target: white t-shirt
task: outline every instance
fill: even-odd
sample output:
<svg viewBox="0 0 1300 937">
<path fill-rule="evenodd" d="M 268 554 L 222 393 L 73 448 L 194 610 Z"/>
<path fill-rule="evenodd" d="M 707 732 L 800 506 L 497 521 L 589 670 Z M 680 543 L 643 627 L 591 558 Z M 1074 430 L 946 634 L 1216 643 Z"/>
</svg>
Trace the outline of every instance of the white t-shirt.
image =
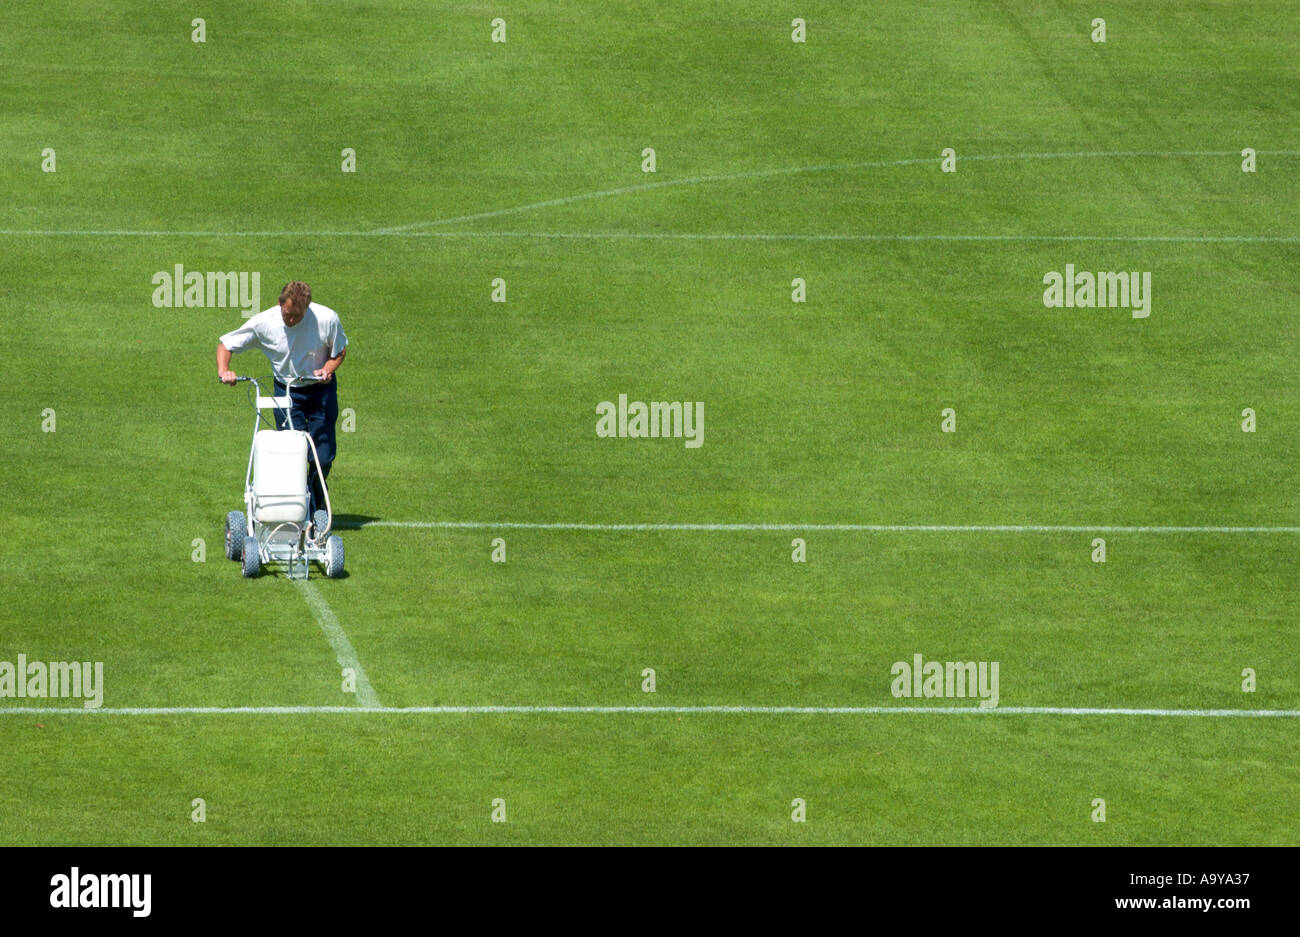
<svg viewBox="0 0 1300 937">
<path fill-rule="evenodd" d="M 270 361 L 276 378 L 284 383 L 290 378 L 314 380 L 312 372 L 322 367 L 327 360 L 340 354 L 348 343 L 337 314 L 327 307 L 313 302 L 308 307 L 300 321 L 291 328 L 285 326 L 279 305 L 274 306 L 248 319 L 243 326 L 222 336 L 219 341 L 233 354 L 258 346 Z"/>
</svg>

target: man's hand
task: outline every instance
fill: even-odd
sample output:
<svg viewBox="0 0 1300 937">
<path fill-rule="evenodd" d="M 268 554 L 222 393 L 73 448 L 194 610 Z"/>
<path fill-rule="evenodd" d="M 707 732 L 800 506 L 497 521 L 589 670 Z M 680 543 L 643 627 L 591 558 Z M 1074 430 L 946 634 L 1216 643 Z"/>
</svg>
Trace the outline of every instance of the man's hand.
<svg viewBox="0 0 1300 937">
<path fill-rule="evenodd" d="M 320 368 L 313 371 L 313 375 L 322 383 L 329 383 L 332 378 L 332 371 L 325 368 Z"/>
<path fill-rule="evenodd" d="M 236 383 L 236 376 L 234 372 L 230 370 L 230 365 L 232 354 L 219 340 L 216 350 L 216 363 L 219 378 L 222 383 L 232 386 Z"/>
</svg>

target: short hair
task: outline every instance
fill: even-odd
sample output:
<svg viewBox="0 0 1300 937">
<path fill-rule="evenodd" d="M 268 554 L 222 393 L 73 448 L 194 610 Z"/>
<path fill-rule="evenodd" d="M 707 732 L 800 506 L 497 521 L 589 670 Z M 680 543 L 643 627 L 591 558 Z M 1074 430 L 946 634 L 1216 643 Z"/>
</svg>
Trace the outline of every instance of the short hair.
<svg viewBox="0 0 1300 937">
<path fill-rule="evenodd" d="M 288 299 L 292 309 L 306 309 L 311 300 L 311 287 L 303 281 L 291 281 L 282 288 L 279 298 L 279 303 L 284 304 Z"/>
</svg>

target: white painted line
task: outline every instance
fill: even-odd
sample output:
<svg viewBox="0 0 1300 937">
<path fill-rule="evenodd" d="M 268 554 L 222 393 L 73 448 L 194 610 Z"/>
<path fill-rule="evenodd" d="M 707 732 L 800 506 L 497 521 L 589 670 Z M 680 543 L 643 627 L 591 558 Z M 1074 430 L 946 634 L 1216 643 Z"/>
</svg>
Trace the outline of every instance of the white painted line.
<svg viewBox="0 0 1300 937">
<path fill-rule="evenodd" d="M 670 187 L 745 180 L 806 173 L 854 171 L 864 169 L 891 168 L 918 165 L 940 165 L 941 156 L 884 161 L 869 161 L 712 174 L 662 180 L 572 195 L 493 210 L 377 229 L 376 234 L 392 234 L 430 227 L 498 217 L 579 202 Z M 958 161 L 1010 161 L 1111 158 L 1156 158 L 1241 157 L 1240 151 L 1194 151 L 1172 152 L 1110 151 L 1089 151 L 1064 153 L 1031 153 L 958 156 Z M 1257 156 L 1298 156 L 1300 151 L 1258 151 Z"/>
<path fill-rule="evenodd" d="M 1215 718 L 1300 718 L 1300 710 L 1186 709 L 1007 706 L 986 709 L 975 706 L 822 706 L 544 706 L 483 705 L 479 706 L 422 706 L 395 708 L 384 707 L 316 706 L 203 707 L 80 708 L 0 707 L 0 715 L 90 715 L 113 716 L 360 714 L 405 715 L 510 714 L 533 715 L 558 714 L 603 715 L 621 714 L 746 715 L 990 715 L 1113 716 Z"/>
<path fill-rule="evenodd" d="M 460 239 L 465 238 L 562 239 L 581 240 L 651 240 L 777 242 L 1025 242 L 1208 243 L 1212 244 L 1287 243 L 1300 242 L 1300 235 L 1229 236 L 1201 235 L 1140 236 L 1134 235 L 1053 235 L 1014 234 L 990 235 L 966 234 L 923 234 L 917 235 L 857 233 L 787 233 L 601 232 L 508 232 L 440 231 L 404 231 L 391 234 L 355 232 L 359 235 Z"/>
<path fill-rule="evenodd" d="M 693 531 L 716 532 L 773 531 L 813 531 L 931 533 L 1100 533 L 1168 534 L 1300 534 L 1300 526 L 1211 526 L 1015 525 L 918 525 L 896 524 L 798 524 L 776 523 L 621 523 L 531 522 L 429 521 L 392 521 L 374 520 L 352 525 L 350 529 L 375 527 L 421 529 L 510 529 L 600 531 Z"/>
<path fill-rule="evenodd" d="M 59 237 L 280 238 L 381 237 L 467 239 L 674 240 L 688 241 L 777 242 L 997 242 L 1050 243 L 1099 242 L 1108 243 L 1241 244 L 1300 243 L 1300 235 L 1225 236 L 1209 235 L 1131 236 L 1127 235 L 939 234 L 785 233 L 599 232 L 498 232 L 465 230 L 449 231 L 352 231 L 346 230 L 233 232 L 229 231 L 104 230 L 56 229 L 0 229 L 0 236 Z"/>
<path fill-rule="evenodd" d="M 379 237 L 508 238 L 612 240 L 623 239 L 722 241 L 812 241 L 949 242 L 954 241 L 1172 243 L 1296 243 L 1300 236 L 1284 235 L 1247 236 L 1190 235 L 1186 236 L 921 234 L 917 235 L 850 233 L 845 234 L 638 232 L 502 232 L 422 230 L 432 227 L 521 213 L 537 209 L 669 187 L 755 179 L 807 173 L 833 172 L 939 164 L 940 156 L 884 161 L 871 161 L 766 169 L 668 179 L 583 193 L 486 211 L 363 231 L 355 230 L 230 232 L 210 231 L 0 229 L 0 236 L 69 237 Z M 958 155 L 959 162 L 1134 158 L 1240 158 L 1240 151 L 1079 151 L 1062 153 L 1034 153 Z M 1300 157 L 1298 150 L 1258 151 L 1258 157 Z"/>
<path fill-rule="evenodd" d="M 315 585 L 309 580 L 294 580 L 305 598 L 336 656 L 340 668 L 351 668 L 356 676 L 356 695 L 360 707 L 369 710 L 381 708 L 381 704 L 348 638 L 330 607 Z"/>
<path fill-rule="evenodd" d="M 402 236 L 457 238 L 523 238 L 546 239 L 613 240 L 753 241 L 874 242 L 1111 242 L 1128 243 L 1300 243 L 1300 235 L 1237 236 L 1194 235 L 1180 236 L 1079 235 L 1047 235 L 1017 234 L 993 235 L 958 234 L 924 234 L 918 235 L 854 233 L 766 233 L 618 232 L 517 232 L 430 231 L 406 233 Z"/>
</svg>

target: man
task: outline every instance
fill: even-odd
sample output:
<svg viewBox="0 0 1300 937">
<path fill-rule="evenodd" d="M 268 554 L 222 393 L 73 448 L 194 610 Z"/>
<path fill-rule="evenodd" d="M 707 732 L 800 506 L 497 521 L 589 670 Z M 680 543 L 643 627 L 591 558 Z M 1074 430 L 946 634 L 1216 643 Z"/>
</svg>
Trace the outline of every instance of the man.
<svg viewBox="0 0 1300 937">
<path fill-rule="evenodd" d="M 336 453 L 335 423 L 338 415 L 336 371 L 344 359 L 348 342 L 337 314 L 325 306 L 311 302 L 311 289 L 305 282 L 293 281 L 283 287 L 278 304 L 250 318 L 242 327 L 221 336 L 216 351 L 217 370 L 222 382 L 233 386 L 237 376 L 230 368 L 231 355 L 258 346 L 270 361 L 274 372 L 275 396 L 284 396 L 287 382 L 292 379 L 292 428 L 309 432 L 315 444 L 323 473 L 327 478 Z M 321 535 L 315 523 L 316 511 L 324 509 L 325 496 L 314 468 L 309 472 L 310 506 L 314 536 Z M 285 411 L 277 410 L 278 427 L 283 430 L 290 425 Z"/>
</svg>

